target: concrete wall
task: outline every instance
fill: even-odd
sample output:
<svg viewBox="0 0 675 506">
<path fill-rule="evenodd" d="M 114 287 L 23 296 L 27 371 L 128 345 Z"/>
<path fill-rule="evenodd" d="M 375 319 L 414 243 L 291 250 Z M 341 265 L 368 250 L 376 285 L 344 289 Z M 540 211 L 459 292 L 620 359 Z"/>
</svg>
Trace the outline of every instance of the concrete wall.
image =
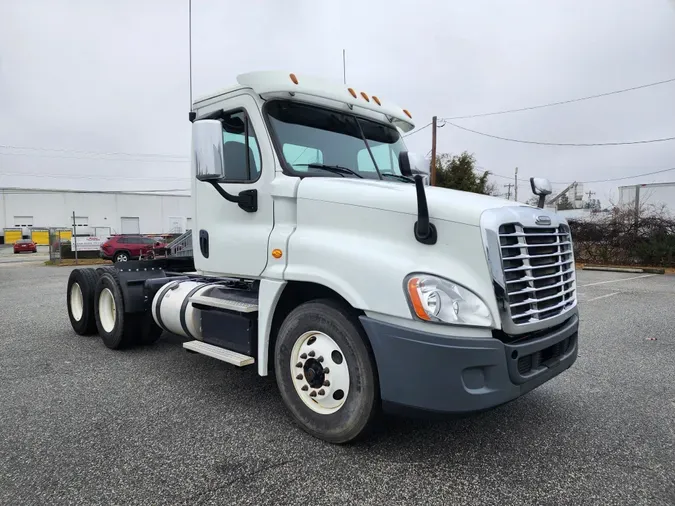
<svg viewBox="0 0 675 506">
<path fill-rule="evenodd" d="M 41 190 L 0 189 L 0 234 L 3 228 L 15 228 L 15 216 L 32 217 L 32 226 L 37 227 L 72 227 L 72 212 L 78 217 L 86 217 L 87 227 L 78 227 L 78 234 L 89 232 L 93 234 L 95 227 L 109 227 L 112 234 L 121 233 L 121 217 L 139 217 L 140 233 L 147 234 L 176 232 L 172 228 L 172 223 L 178 223 L 182 230 L 186 230 L 187 221 L 193 214 L 190 196 L 81 192 L 72 192 Z"/>
</svg>

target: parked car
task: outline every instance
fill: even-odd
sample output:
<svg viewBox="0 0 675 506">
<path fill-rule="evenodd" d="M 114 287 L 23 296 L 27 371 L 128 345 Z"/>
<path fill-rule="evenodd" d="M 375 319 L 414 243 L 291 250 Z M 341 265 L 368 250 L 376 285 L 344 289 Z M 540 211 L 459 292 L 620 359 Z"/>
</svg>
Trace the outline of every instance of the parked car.
<svg viewBox="0 0 675 506">
<path fill-rule="evenodd" d="M 30 239 L 20 239 L 15 242 L 13 246 L 13 251 L 15 255 L 22 252 L 28 252 L 37 253 L 37 244 Z"/>
<path fill-rule="evenodd" d="M 138 235 L 118 235 L 112 237 L 101 246 L 100 251 L 100 258 L 107 259 L 116 262 L 134 260 L 138 259 L 149 250 L 156 248 L 162 248 L 166 244 L 151 237 L 146 237 Z"/>
</svg>

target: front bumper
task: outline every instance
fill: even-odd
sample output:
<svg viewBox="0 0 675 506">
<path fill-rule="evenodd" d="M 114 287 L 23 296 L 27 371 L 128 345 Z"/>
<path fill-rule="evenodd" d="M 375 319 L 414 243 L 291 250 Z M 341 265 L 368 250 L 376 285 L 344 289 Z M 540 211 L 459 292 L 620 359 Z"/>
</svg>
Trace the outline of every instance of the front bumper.
<svg viewBox="0 0 675 506">
<path fill-rule="evenodd" d="M 565 322 L 544 335 L 508 344 L 494 338 L 473 338 L 461 337 L 461 327 L 455 336 L 444 336 L 410 329 L 362 316 L 361 321 L 370 340 L 378 370 L 383 407 L 391 411 L 403 408 L 444 413 L 464 413 L 484 410 L 509 402 L 537 387 L 569 368 L 577 359 L 579 319 L 576 310 Z"/>
</svg>

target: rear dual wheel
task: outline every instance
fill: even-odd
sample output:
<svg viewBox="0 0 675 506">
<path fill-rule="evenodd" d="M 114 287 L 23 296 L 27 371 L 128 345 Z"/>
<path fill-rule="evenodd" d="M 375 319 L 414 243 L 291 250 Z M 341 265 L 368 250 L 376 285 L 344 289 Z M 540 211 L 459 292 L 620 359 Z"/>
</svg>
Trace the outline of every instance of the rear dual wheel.
<svg viewBox="0 0 675 506">
<path fill-rule="evenodd" d="M 93 269 L 75 269 L 70 273 L 67 285 L 67 302 L 68 314 L 71 325 L 75 332 L 80 335 L 90 335 L 95 334 L 97 329 L 94 311 L 94 294 L 98 277 L 96 273 Z"/>
<path fill-rule="evenodd" d="M 111 349 L 122 349 L 135 344 L 151 344 L 157 341 L 162 333 L 161 328 L 156 325 L 150 313 L 125 313 L 123 294 L 117 277 L 113 271 L 104 271 L 97 282 L 94 297 L 95 301 L 94 306 L 95 319 L 98 332 L 106 346 Z"/>
<path fill-rule="evenodd" d="M 308 302 L 293 310 L 284 321 L 279 331 L 275 347 L 275 374 L 282 399 L 295 419 L 304 430 L 316 437 L 332 443 L 345 443 L 359 439 L 368 432 L 376 416 L 379 406 L 379 388 L 373 357 L 364 332 L 352 310 L 335 301 L 326 299 Z"/>
<path fill-rule="evenodd" d="M 74 269 L 70 274 L 67 286 L 67 304 L 69 320 L 73 329 L 78 335 L 92 335 L 98 332 L 107 348 L 120 349 L 134 344 L 149 345 L 161 338 L 162 330 L 154 321 L 150 313 L 138 313 L 130 314 L 124 312 L 124 300 L 115 267 L 101 267 L 96 269 Z"/>
</svg>

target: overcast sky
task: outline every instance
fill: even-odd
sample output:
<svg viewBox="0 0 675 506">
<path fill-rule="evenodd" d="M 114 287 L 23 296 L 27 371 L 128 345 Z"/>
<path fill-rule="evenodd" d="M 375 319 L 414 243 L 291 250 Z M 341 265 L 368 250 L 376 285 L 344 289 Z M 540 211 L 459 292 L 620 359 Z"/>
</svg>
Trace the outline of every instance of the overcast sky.
<svg viewBox="0 0 675 506">
<path fill-rule="evenodd" d="M 234 84 L 236 75 L 253 70 L 282 69 L 342 81 L 342 48 L 347 50 L 347 83 L 409 108 L 418 127 L 426 125 L 434 114 L 445 117 L 497 111 L 586 96 L 675 77 L 675 0 L 553 0 L 351 1 L 251 1 L 193 0 L 193 80 L 195 97 Z M 188 0 L 22 0 L 0 4 L 0 145 L 31 149 L 0 148 L 0 186 L 93 189 L 175 189 L 189 186 Z M 675 82 L 595 100 L 525 112 L 455 121 L 468 128 L 506 137 L 549 142 L 618 142 L 675 136 Z M 557 182 L 614 178 L 675 167 L 675 142 L 613 147 L 553 147 L 513 143 L 484 137 L 446 125 L 438 131 L 438 152 L 474 152 L 480 165 L 500 175 L 511 175 L 517 165 L 520 177 L 543 176 Z M 606 203 L 620 184 L 675 180 L 674 172 L 611 183 L 584 184 Z M 410 150 L 426 154 L 430 149 L 430 128 L 406 138 Z M 527 182 L 520 182 L 521 201 L 530 195 Z M 500 186 L 510 181 L 494 178 Z"/>
</svg>

